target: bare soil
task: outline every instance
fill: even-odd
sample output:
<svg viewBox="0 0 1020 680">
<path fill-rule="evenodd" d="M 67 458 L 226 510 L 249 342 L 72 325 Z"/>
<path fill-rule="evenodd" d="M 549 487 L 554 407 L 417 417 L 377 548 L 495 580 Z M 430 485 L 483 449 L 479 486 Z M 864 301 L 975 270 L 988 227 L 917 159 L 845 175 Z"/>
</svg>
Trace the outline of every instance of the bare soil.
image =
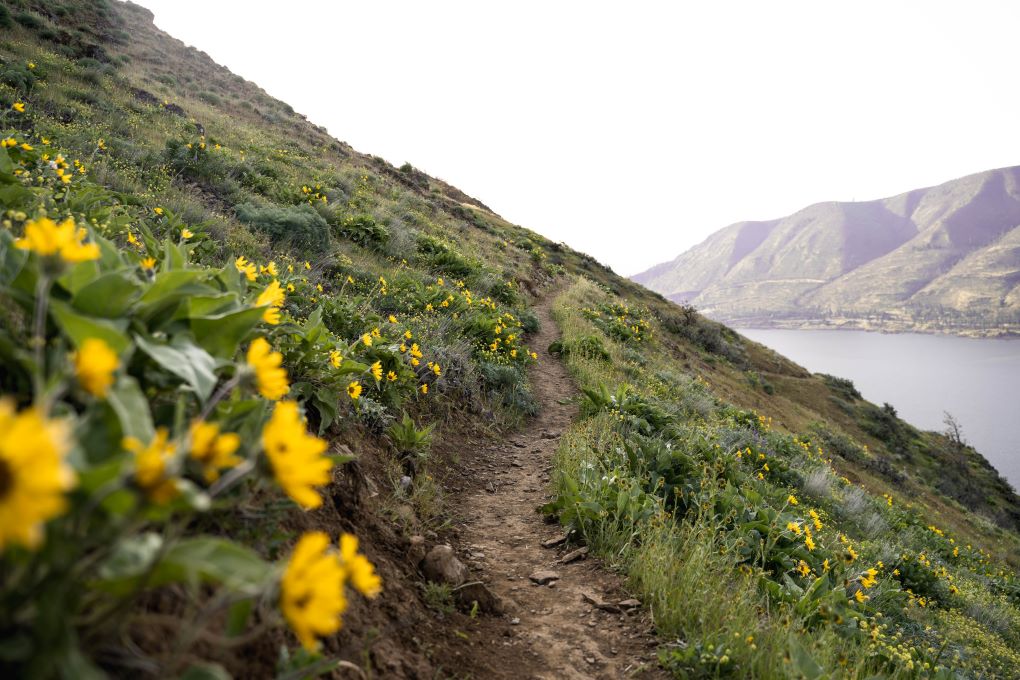
<svg viewBox="0 0 1020 680">
<path fill-rule="evenodd" d="M 542 547 L 544 541 L 564 535 L 559 525 L 547 523 L 537 509 L 550 498 L 552 462 L 560 437 L 575 417 L 577 389 L 563 365 L 546 350 L 558 336 L 549 296 L 534 308 L 542 328 L 528 343 L 540 356 L 529 378 L 541 409 L 536 417 L 506 439 L 474 450 L 464 450 L 446 478 L 458 553 L 472 571 L 472 578 L 483 582 L 508 606 L 504 616 L 475 618 L 468 630 L 439 655 L 430 655 L 442 672 L 456 677 L 570 679 L 592 678 L 665 677 L 655 662 L 656 641 L 648 613 L 641 607 L 614 612 L 594 607 L 584 596 L 612 605 L 633 598 L 625 589 L 622 577 L 589 555 L 565 565 L 560 559 L 580 546 L 569 543 L 552 548 Z M 560 577 L 547 585 L 537 585 L 528 577 L 539 571 L 553 571 Z"/>
</svg>

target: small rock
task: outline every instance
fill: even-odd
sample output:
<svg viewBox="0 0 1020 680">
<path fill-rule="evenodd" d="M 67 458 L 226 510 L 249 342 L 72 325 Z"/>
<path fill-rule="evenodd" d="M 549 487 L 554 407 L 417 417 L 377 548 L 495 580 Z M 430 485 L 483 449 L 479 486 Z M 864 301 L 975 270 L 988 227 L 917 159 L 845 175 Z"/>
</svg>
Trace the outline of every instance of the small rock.
<svg viewBox="0 0 1020 680">
<path fill-rule="evenodd" d="M 520 624 L 520 619 L 516 617 L 515 617 L 511 619 L 510 624 L 515 626 Z"/>
<path fill-rule="evenodd" d="M 552 548 L 556 547 L 565 543 L 567 539 L 567 535 L 563 535 L 546 540 L 541 544 L 545 548 Z"/>
<path fill-rule="evenodd" d="M 626 599 L 618 602 L 618 606 L 624 609 L 633 609 L 638 608 L 642 605 L 640 601 L 632 598 L 633 599 Z"/>
<path fill-rule="evenodd" d="M 584 557 L 588 554 L 589 550 L 588 546 L 583 546 L 566 554 L 560 559 L 560 563 L 567 564 L 578 560 Z"/>
<path fill-rule="evenodd" d="M 450 545 L 437 545 L 430 550 L 424 559 L 422 568 L 425 575 L 430 581 L 441 583 L 447 583 L 456 587 L 465 582 L 468 575 L 467 567 L 456 557 Z"/>
<path fill-rule="evenodd" d="M 407 557 L 413 566 L 417 567 L 426 556 L 425 537 L 417 535 L 411 537 L 409 541 L 410 544 L 407 553 Z"/>
<path fill-rule="evenodd" d="M 600 596 L 590 591 L 582 591 L 582 598 L 591 605 L 600 610 L 612 613 L 621 613 L 621 609 L 616 605 L 612 603 L 604 601 Z"/>
<path fill-rule="evenodd" d="M 461 607 L 470 609 L 476 603 L 482 612 L 499 615 L 504 613 L 505 607 L 503 600 L 481 582 L 471 582 L 463 585 L 455 590 L 455 598 Z"/>
<path fill-rule="evenodd" d="M 585 661 L 589 664 L 593 664 L 592 665 L 596 663 L 596 659 L 593 657 L 588 656 L 590 657 L 585 657 Z"/>
<path fill-rule="evenodd" d="M 519 468 L 523 468 L 523 464 L 520 461 L 516 460 L 512 460 L 510 464 L 513 467 Z"/>
<path fill-rule="evenodd" d="M 539 585 L 546 585 L 552 581 L 560 579 L 560 575 L 556 572 L 544 570 L 540 570 L 533 573 L 529 576 L 530 580 Z"/>
</svg>

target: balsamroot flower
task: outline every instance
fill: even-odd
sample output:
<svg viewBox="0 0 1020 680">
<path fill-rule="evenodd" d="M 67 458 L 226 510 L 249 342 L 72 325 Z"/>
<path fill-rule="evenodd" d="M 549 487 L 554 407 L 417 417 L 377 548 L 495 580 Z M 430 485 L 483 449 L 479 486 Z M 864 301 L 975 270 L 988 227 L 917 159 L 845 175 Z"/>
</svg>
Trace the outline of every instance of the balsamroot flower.
<svg viewBox="0 0 1020 680">
<path fill-rule="evenodd" d="M 322 499 L 314 487 L 329 484 L 332 462 L 325 454 L 327 442 L 308 433 L 306 425 L 300 416 L 297 403 L 293 401 L 282 401 L 277 404 L 269 421 L 263 429 L 262 442 L 265 453 L 272 467 L 274 476 L 287 495 L 304 508 L 311 509 L 321 506 Z"/>
<path fill-rule="evenodd" d="M 354 381 L 349 384 L 347 388 L 347 392 L 349 396 L 352 400 L 357 400 L 360 396 L 362 392 L 362 387 L 359 381 Z"/>
<path fill-rule="evenodd" d="M 381 361 L 376 361 L 371 365 L 370 370 L 371 373 L 376 382 L 382 381 L 383 374 L 383 370 L 382 366 Z"/>
<path fill-rule="evenodd" d="M 97 398 L 103 398 L 114 381 L 114 374 L 119 366 L 119 360 L 117 355 L 106 342 L 98 338 L 87 338 L 74 356 L 75 371 L 79 384 L 88 392 Z"/>
<path fill-rule="evenodd" d="M 244 274 L 247 280 L 251 282 L 256 280 L 257 276 L 257 270 L 255 265 L 251 263 L 243 256 L 239 256 L 235 261 L 234 265 L 238 272 Z"/>
<path fill-rule="evenodd" d="M 258 307 L 267 306 L 262 318 L 269 324 L 276 325 L 280 323 L 280 308 L 284 303 L 285 299 L 285 295 L 278 280 L 274 279 L 259 296 L 256 301 L 255 306 Z"/>
<path fill-rule="evenodd" d="M 278 352 L 274 352 L 266 339 L 261 337 L 255 339 L 251 344 L 248 350 L 246 359 L 249 366 L 254 372 L 259 393 L 265 398 L 273 401 L 278 400 L 288 393 L 290 388 L 288 382 L 286 370 L 281 366 L 284 357 Z"/>
<path fill-rule="evenodd" d="M 68 218 L 59 224 L 48 218 L 44 217 L 26 223 L 24 237 L 15 240 L 15 246 L 20 249 L 32 251 L 42 257 L 55 257 L 67 263 L 74 263 L 98 259 L 100 255 L 99 246 L 94 243 L 82 243 L 80 231 L 76 229 L 73 218 Z"/>
<path fill-rule="evenodd" d="M 16 414 L 12 400 L 0 398 L 0 552 L 13 543 L 34 549 L 42 541 L 44 524 L 64 511 L 66 507 L 65 493 L 75 485 L 76 477 L 64 459 L 70 447 L 66 425 L 62 422 L 49 420 L 34 407 Z"/>
<path fill-rule="evenodd" d="M 281 580 L 280 607 L 287 621 L 304 647 L 309 650 L 315 650 L 318 646 L 317 638 L 335 633 L 342 627 L 341 616 L 347 606 L 344 590 L 345 571 L 336 552 L 330 550 L 329 536 L 323 532 L 310 532 L 302 535 L 294 549 Z"/>
<path fill-rule="evenodd" d="M 235 454 L 240 445 L 240 437 L 235 433 L 220 433 L 219 425 L 200 421 L 195 421 L 190 430 L 190 457 L 202 465 L 204 478 L 208 482 L 212 482 L 218 479 L 221 471 L 235 466 L 242 461 Z"/>
<path fill-rule="evenodd" d="M 154 437 L 147 445 L 133 437 L 125 437 L 122 446 L 135 455 L 135 481 L 150 500 L 155 503 L 162 504 L 169 502 L 179 495 L 178 480 L 169 473 L 168 463 L 172 461 L 176 448 L 175 444 L 168 441 L 168 430 L 162 427 L 157 429 Z"/>
<path fill-rule="evenodd" d="M 374 565 L 362 554 L 358 553 L 358 538 L 351 534 L 346 533 L 340 536 L 340 547 L 341 559 L 346 576 L 354 588 L 367 597 L 374 597 L 381 592 L 381 579 L 375 572 Z"/>
</svg>

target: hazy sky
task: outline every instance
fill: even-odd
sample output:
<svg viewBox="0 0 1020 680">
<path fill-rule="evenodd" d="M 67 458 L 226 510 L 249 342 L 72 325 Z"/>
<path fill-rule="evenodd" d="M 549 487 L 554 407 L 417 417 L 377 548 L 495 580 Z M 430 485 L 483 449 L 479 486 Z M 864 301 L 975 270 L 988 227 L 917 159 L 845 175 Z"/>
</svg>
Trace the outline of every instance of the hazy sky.
<svg viewBox="0 0 1020 680">
<path fill-rule="evenodd" d="M 983 1 L 729 2 L 447 2 L 364 0 L 358 2 L 138 0 L 155 13 L 157 25 L 280 98 L 362 152 L 378 155 L 398 165 L 406 161 L 478 198 L 506 218 L 592 254 L 624 275 L 673 257 L 730 222 L 783 216 L 816 201 L 878 198 L 990 168 L 1019 164 L 1020 97 L 1015 52 L 1020 3 Z"/>
</svg>

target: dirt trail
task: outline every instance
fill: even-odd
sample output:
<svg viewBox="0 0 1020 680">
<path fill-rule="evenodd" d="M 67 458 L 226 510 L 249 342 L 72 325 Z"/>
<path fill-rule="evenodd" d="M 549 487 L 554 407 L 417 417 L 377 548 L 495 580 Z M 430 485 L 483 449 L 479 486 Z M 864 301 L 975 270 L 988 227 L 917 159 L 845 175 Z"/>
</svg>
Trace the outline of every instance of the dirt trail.
<svg viewBox="0 0 1020 680">
<path fill-rule="evenodd" d="M 605 569 L 596 558 L 587 556 L 568 564 L 561 563 L 561 558 L 579 546 L 570 544 L 546 549 L 542 542 L 563 535 L 560 526 L 546 523 L 535 509 L 549 499 L 552 459 L 562 435 L 576 415 L 576 388 L 562 363 L 546 350 L 559 334 L 550 312 L 552 295 L 534 309 L 541 322 L 540 332 L 528 342 L 540 357 L 530 376 L 540 407 L 539 414 L 505 442 L 475 451 L 463 451 L 453 482 L 463 485 L 449 498 L 454 514 L 461 556 L 472 569 L 472 578 L 483 581 L 509 605 L 507 614 L 476 631 L 470 652 L 455 651 L 449 669 L 461 676 L 492 678 L 665 678 L 654 662 L 656 643 L 645 608 L 606 611 L 583 599 L 587 593 L 613 607 L 632 597 L 623 588 L 621 577 Z M 536 585 L 528 577 L 538 571 L 554 571 L 560 578 L 548 585 Z"/>
</svg>

